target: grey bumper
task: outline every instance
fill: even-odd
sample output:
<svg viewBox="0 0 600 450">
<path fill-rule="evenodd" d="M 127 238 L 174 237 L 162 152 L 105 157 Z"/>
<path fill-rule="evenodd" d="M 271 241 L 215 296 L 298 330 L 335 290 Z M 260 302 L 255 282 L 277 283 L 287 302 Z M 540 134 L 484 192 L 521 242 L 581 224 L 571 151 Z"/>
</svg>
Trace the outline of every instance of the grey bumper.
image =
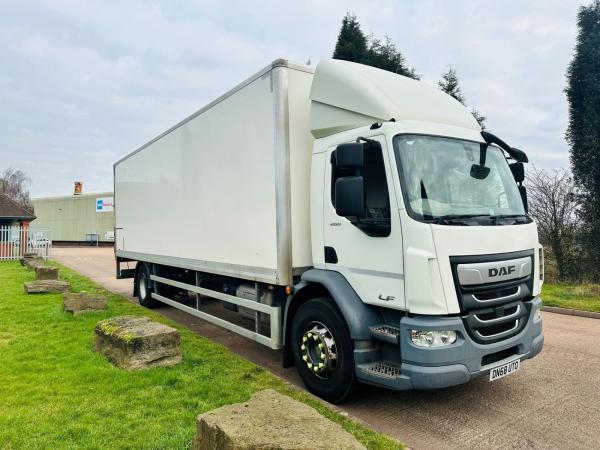
<svg viewBox="0 0 600 450">
<path fill-rule="evenodd" d="M 401 356 L 401 375 L 393 380 L 387 380 L 382 384 L 380 379 L 375 384 L 383 385 L 389 388 L 401 390 L 412 389 L 433 389 L 447 387 L 465 383 L 474 378 L 488 374 L 492 368 L 518 358 L 522 360 L 532 358 L 542 350 L 544 339 L 542 331 L 542 319 L 535 320 L 535 311 L 541 307 L 541 300 L 538 296 L 532 301 L 532 305 L 526 326 L 520 333 L 502 341 L 485 345 L 474 342 L 469 336 L 460 317 L 435 317 L 427 316 L 407 317 L 401 318 L 400 334 Z M 459 337 L 456 342 L 449 346 L 437 348 L 416 347 L 409 338 L 411 329 L 428 330 L 457 330 Z M 482 357 L 509 349 L 516 346 L 516 354 L 482 367 Z M 376 380 L 364 380 L 371 383 Z"/>
</svg>

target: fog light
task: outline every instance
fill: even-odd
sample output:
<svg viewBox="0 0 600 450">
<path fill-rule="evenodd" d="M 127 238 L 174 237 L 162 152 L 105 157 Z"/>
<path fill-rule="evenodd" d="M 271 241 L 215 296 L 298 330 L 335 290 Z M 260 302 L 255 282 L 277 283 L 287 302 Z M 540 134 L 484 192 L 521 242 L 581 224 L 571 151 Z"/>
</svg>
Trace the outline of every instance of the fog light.
<svg viewBox="0 0 600 450">
<path fill-rule="evenodd" d="M 457 334 L 456 331 L 448 330 L 439 331 L 427 330 L 411 330 L 410 336 L 413 343 L 418 346 L 423 347 L 440 347 L 450 345 L 456 342 L 457 338 Z"/>
</svg>

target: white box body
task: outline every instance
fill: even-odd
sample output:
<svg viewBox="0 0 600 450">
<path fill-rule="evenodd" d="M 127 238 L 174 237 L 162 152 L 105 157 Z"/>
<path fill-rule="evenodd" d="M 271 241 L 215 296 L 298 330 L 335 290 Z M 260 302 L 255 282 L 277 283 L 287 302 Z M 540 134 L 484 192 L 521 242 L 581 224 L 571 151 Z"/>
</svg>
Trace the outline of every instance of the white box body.
<svg viewBox="0 0 600 450">
<path fill-rule="evenodd" d="M 277 60 L 215 101 L 115 164 L 114 169 L 115 195 L 115 247 L 117 256 L 281 285 L 291 284 L 293 272 L 312 266 L 309 205 L 310 165 L 313 141 L 309 123 L 310 102 L 309 95 L 313 74 L 312 68 Z"/>
</svg>

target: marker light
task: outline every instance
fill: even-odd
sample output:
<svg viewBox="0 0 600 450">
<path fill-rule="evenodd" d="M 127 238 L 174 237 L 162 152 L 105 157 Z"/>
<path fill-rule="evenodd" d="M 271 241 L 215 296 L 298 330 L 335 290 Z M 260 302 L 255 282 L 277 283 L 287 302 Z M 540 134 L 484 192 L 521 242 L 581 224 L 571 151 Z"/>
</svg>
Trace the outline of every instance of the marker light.
<svg viewBox="0 0 600 450">
<path fill-rule="evenodd" d="M 534 315 L 534 322 L 538 322 L 538 321 L 542 320 L 541 313 L 541 309 L 540 307 L 536 307 L 536 308 L 533 315 Z"/>
<path fill-rule="evenodd" d="M 457 334 L 456 331 L 448 330 L 439 331 L 427 330 L 411 330 L 410 335 L 412 343 L 420 347 L 440 347 L 450 345 L 456 342 L 457 338 Z"/>
</svg>

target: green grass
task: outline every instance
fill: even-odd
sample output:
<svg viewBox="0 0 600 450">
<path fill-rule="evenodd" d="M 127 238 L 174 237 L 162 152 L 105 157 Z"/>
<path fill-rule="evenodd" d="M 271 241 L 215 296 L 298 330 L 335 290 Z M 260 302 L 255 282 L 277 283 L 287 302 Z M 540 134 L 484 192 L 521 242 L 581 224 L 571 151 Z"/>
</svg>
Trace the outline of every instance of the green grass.
<svg viewBox="0 0 600 450">
<path fill-rule="evenodd" d="M 257 390 L 272 388 L 315 407 L 323 415 L 340 424 L 370 449 L 403 448 L 401 444 L 371 430 L 331 410 L 317 400 L 285 383 L 265 370 L 234 354 L 224 347 L 205 339 L 151 311 L 142 308 L 117 295 L 110 294 L 86 278 L 64 267 L 60 267 L 61 278 L 70 282 L 72 291 L 100 292 L 109 296 L 109 306 L 106 312 L 73 316 L 62 311 L 62 296 L 50 294 L 26 295 L 23 291 L 23 281 L 33 280 L 33 274 L 15 262 L 2 262 L 0 266 L 0 449 L 80 449 L 133 448 L 162 449 L 180 449 L 189 447 L 195 431 L 195 419 L 198 414 L 227 404 L 245 401 Z M 92 351 L 94 326 L 102 319 L 123 314 L 143 315 L 178 328 L 181 333 L 184 362 L 172 368 L 156 368 L 135 372 L 126 372 L 113 367 L 104 357 Z"/>
<path fill-rule="evenodd" d="M 594 284 L 568 285 L 570 284 L 554 284 L 544 283 L 542 291 L 542 301 L 545 306 L 550 306 L 575 309 L 585 311 L 600 312 L 600 285 Z"/>
</svg>

